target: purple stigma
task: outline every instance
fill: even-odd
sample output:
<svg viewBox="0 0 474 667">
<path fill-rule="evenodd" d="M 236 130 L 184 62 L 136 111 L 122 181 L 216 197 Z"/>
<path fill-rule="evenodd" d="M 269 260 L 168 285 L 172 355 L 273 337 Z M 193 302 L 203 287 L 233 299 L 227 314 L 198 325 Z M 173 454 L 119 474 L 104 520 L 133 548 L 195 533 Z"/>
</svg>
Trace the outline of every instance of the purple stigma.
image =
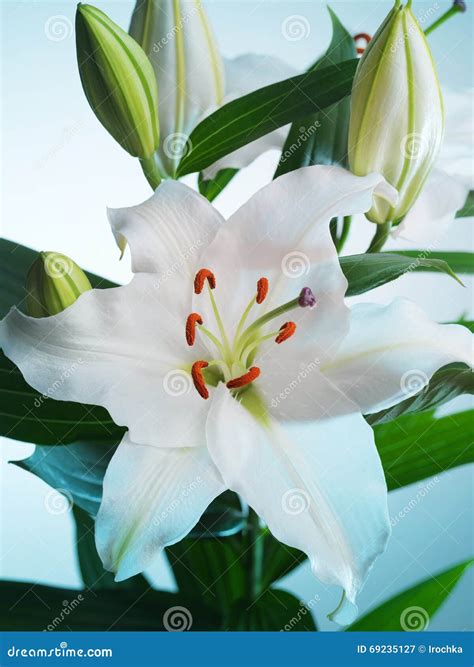
<svg viewBox="0 0 474 667">
<path fill-rule="evenodd" d="M 309 287 L 304 287 L 301 291 L 298 300 L 298 304 L 302 307 L 308 307 L 313 308 L 317 305 L 317 301 L 312 291 Z"/>
<path fill-rule="evenodd" d="M 461 12 L 465 12 L 466 10 L 466 3 L 462 0 L 454 0 L 453 5 L 455 7 Z"/>
</svg>

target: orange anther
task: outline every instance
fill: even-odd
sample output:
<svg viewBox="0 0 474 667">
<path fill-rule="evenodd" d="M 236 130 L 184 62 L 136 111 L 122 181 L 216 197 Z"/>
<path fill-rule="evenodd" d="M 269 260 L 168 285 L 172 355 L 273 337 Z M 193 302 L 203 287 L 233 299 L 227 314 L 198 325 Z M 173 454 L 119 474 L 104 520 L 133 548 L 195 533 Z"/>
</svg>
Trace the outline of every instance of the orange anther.
<svg viewBox="0 0 474 667">
<path fill-rule="evenodd" d="M 191 372 L 192 377 L 195 388 L 202 398 L 207 399 L 209 398 L 209 392 L 206 386 L 204 377 L 201 371 L 209 365 L 207 361 L 200 360 L 193 363 L 192 367 Z"/>
<path fill-rule="evenodd" d="M 263 277 L 258 280 L 257 284 L 257 288 L 256 303 L 261 304 L 265 299 L 268 293 L 269 286 L 269 282 L 267 278 Z"/>
<path fill-rule="evenodd" d="M 280 328 L 280 332 L 277 336 L 275 340 L 276 344 L 280 344 L 285 341 L 289 338 L 295 333 L 296 329 L 296 324 L 291 321 L 284 323 Z"/>
<path fill-rule="evenodd" d="M 371 40 L 372 39 L 370 35 L 366 33 L 359 33 L 353 36 L 353 38 L 356 43 L 356 46 L 358 41 L 363 40 L 365 41 L 365 46 L 357 46 L 357 52 L 359 55 L 363 54 L 368 44 Z"/>
<path fill-rule="evenodd" d="M 239 377 L 233 379 L 227 382 L 226 386 L 230 389 L 235 389 L 243 387 L 249 384 L 255 380 L 259 377 L 261 370 L 255 366 L 251 367 L 247 373 Z"/>
<path fill-rule="evenodd" d="M 196 336 L 196 325 L 198 324 L 202 325 L 203 323 L 202 317 L 197 313 L 191 313 L 188 317 L 186 321 L 186 325 L 185 330 L 186 340 L 189 346 L 191 346 L 194 344 Z"/>
<path fill-rule="evenodd" d="M 216 287 L 216 280 L 214 274 L 209 270 L 205 268 L 201 268 L 197 273 L 194 280 L 194 290 L 196 294 L 200 294 L 202 292 L 204 285 L 207 279 L 210 288 L 213 289 Z"/>
</svg>

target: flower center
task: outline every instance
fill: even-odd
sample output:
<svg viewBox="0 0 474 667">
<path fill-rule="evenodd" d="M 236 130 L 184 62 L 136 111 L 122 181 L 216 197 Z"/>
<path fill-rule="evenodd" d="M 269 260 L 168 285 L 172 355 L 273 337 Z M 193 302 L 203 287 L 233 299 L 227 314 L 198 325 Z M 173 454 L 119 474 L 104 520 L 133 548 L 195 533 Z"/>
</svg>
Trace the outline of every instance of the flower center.
<svg viewBox="0 0 474 667">
<path fill-rule="evenodd" d="M 201 397 L 205 399 L 209 398 L 208 384 L 216 384 L 222 380 L 231 391 L 238 391 L 254 382 L 260 376 L 261 370 L 253 362 L 259 347 L 264 343 L 273 339 L 274 343 L 281 344 L 294 335 L 297 327 L 294 321 L 285 321 L 276 330 L 263 334 L 263 328 L 271 321 L 280 318 L 287 312 L 300 307 L 315 307 L 316 299 L 309 287 L 304 287 L 296 298 L 257 317 L 250 325 L 246 326 L 247 320 L 254 306 L 259 306 L 266 300 L 269 290 L 269 281 L 264 276 L 257 281 L 256 291 L 244 311 L 232 339 L 228 337 L 213 293 L 217 284 L 215 276 L 209 269 L 203 268 L 198 271 L 194 280 L 194 293 L 200 295 L 206 287 L 219 332 L 218 336 L 206 327 L 201 314 L 193 312 L 187 318 L 185 326 L 186 343 L 190 346 L 195 345 L 197 331 L 208 338 L 216 348 L 217 357 L 209 360 L 198 360 L 193 363 L 190 371 L 194 386 Z"/>
</svg>

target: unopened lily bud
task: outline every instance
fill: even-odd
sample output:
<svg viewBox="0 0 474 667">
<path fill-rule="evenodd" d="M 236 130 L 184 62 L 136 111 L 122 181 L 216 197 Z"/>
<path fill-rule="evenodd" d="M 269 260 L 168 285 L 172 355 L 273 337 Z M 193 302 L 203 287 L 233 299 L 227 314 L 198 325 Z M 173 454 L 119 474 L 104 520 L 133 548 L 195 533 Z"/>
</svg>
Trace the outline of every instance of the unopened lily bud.
<svg viewBox="0 0 474 667">
<path fill-rule="evenodd" d="M 76 42 L 78 65 L 82 83 L 86 96 L 93 111 L 103 125 L 121 146 L 133 156 L 145 159 L 153 155 L 159 143 L 158 102 L 158 91 L 152 66 L 140 45 L 100 10 L 90 5 L 78 4 L 76 16 Z"/>
<path fill-rule="evenodd" d="M 41 252 L 29 270 L 26 282 L 27 298 L 26 298 L 28 314 L 33 317 L 44 317 L 58 314 L 74 303 L 81 294 L 93 288 L 86 275 L 75 262 L 65 255 L 55 252 Z"/>
<path fill-rule="evenodd" d="M 374 197 L 374 205 L 366 216 L 375 223 L 384 223 L 402 218 L 412 206 L 432 168 L 441 144 L 444 125 L 444 114 L 442 97 L 436 70 L 426 38 L 411 10 L 411 1 L 404 7 L 398 1 L 370 42 L 358 66 L 352 90 L 349 138 L 349 162 L 352 172 L 360 176 L 375 172 L 381 173 L 399 192 L 398 202 L 395 207 L 379 197 Z"/>
</svg>

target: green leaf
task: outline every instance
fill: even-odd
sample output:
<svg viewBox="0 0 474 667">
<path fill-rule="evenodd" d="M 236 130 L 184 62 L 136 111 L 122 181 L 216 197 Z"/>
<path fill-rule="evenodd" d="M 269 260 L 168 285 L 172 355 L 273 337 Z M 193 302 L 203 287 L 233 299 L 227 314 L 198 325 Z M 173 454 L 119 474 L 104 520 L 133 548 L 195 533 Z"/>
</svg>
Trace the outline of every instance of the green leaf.
<svg viewBox="0 0 474 667">
<path fill-rule="evenodd" d="M 230 491 L 226 491 L 213 501 L 209 506 L 199 521 L 189 534 L 189 538 L 198 537 L 229 537 L 243 530 L 246 524 L 246 512 L 243 508 L 239 496 L 235 493 Z"/>
<path fill-rule="evenodd" d="M 293 595 L 285 591 L 268 588 L 255 602 L 239 601 L 233 608 L 230 615 L 227 629 L 234 631 L 317 631 L 310 609 Z"/>
<path fill-rule="evenodd" d="M 222 157 L 272 131 L 291 122 L 304 118 L 313 113 L 332 105 L 350 94 L 352 83 L 358 60 L 354 59 L 349 61 L 304 74 L 267 86 L 228 103 L 203 120 L 192 132 L 189 140 L 192 148 L 183 158 L 178 168 L 178 176 L 202 170 L 209 166 Z"/>
<path fill-rule="evenodd" d="M 417 258 L 415 262 L 411 258 L 401 254 L 389 253 L 375 253 L 345 256 L 340 258 L 341 267 L 349 283 L 346 295 L 353 296 L 363 293 L 394 280 L 410 271 L 440 271 L 452 277 L 459 282 L 459 280 L 450 267 L 445 261 L 439 259 L 423 258 Z"/>
<path fill-rule="evenodd" d="M 262 588 L 265 589 L 275 582 L 288 574 L 306 560 L 306 555 L 297 549 L 281 543 L 266 529 L 264 537 L 263 557 L 262 578 Z"/>
<path fill-rule="evenodd" d="M 221 620 L 218 614 L 205 606 L 202 600 L 189 598 L 181 594 L 154 590 L 149 587 L 146 591 L 134 591 L 126 589 L 92 591 L 88 590 L 73 590 L 39 585 L 32 583 L 1 581 L 0 586 L 0 628 L 5 631 L 39 631 L 43 630 L 72 631 L 110 631 L 127 630 L 131 631 L 166 630 L 167 624 L 183 622 L 181 627 L 194 630 L 217 630 L 221 625 Z M 172 608 L 183 607 L 181 611 Z"/>
<path fill-rule="evenodd" d="M 434 252 L 426 250 L 412 250 L 408 251 L 397 251 L 396 255 L 411 258 L 414 260 L 422 262 L 420 270 L 430 271 L 430 265 L 425 263 L 428 261 L 438 262 L 440 261 L 448 264 L 452 271 L 457 273 L 472 274 L 474 271 L 474 253 L 466 252 L 456 252 L 450 251 Z M 396 254 L 394 253 L 385 253 L 388 254 Z"/>
<path fill-rule="evenodd" d="M 474 333 L 474 321 L 470 320 L 465 320 L 463 317 L 459 320 L 451 323 L 456 324 L 458 324 L 467 328 L 473 333 Z"/>
<path fill-rule="evenodd" d="M 121 438 L 125 430 L 114 423 L 106 410 L 101 407 L 66 401 L 57 401 L 41 394 L 30 387 L 23 378 L 18 368 L 0 352 L 0 435 L 5 437 L 41 445 L 62 445 L 85 439 L 103 440 L 105 444 L 116 441 Z M 50 393 L 54 395 L 54 385 Z"/>
<path fill-rule="evenodd" d="M 288 134 L 274 178 L 304 166 L 319 164 L 340 164 L 345 166 L 347 162 L 348 144 L 348 135 L 350 112 L 350 97 L 345 99 L 319 113 L 313 114 L 302 120 L 293 123 Z M 315 71 L 334 64 L 356 58 L 356 49 L 354 40 L 341 23 L 335 13 L 328 7 L 332 24 L 332 40 L 324 56 L 317 61 L 310 71 Z"/>
<path fill-rule="evenodd" d="M 226 168 L 219 171 L 213 179 L 205 180 L 202 171 L 199 175 L 198 182 L 199 192 L 211 202 L 220 194 L 238 172 L 238 169 L 230 168 Z"/>
<path fill-rule="evenodd" d="M 376 445 L 380 455 L 387 483 L 388 489 L 392 490 L 441 473 L 454 467 L 474 462 L 473 433 L 474 409 L 436 419 L 433 412 L 405 415 L 389 423 L 379 425 L 374 427 Z"/>
<path fill-rule="evenodd" d="M 222 538 L 212 537 L 205 539 L 187 538 L 166 549 L 166 553 L 180 591 L 188 595 L 202 599 L 204 603 L 214 608 L 228 611 L 231 605 L 241 598 L 247 589 L 248 574 L 243 554 L 245 541 L 240 536 L 236 535 L 232 537 Z"/>
<path fill-rule="evenodd" d="M 468 560 L 435 575 L 408 589 L 384 603 L 359 619 L 345 630 L 349 631 L 420 631 L 428 629 L 430 620 L 452 591 L 467 569 L 473 564 L 474 560 Z"/>
<path fill-rule="evenodd" d="M 456 214 L 456 218 L 469 217 L 474 216 L 474 191 L 471 190 L 468 195 L 465 203 L 462 209 L 459 210 Z"/>
<path fill-rule="evenodd" d="M 474 394 L 474 375 L 469 367 L 464 364 L 450 364 L 437 371 L 432 377 L 428 385 L 417 394 L 408 398 L 396 405 L 376 413 L 365 415 L 366 420 L 373 426 L 377 424 L 389 422 L 402 415 L 431 410 L 463 394 Z"/>
</svg>

